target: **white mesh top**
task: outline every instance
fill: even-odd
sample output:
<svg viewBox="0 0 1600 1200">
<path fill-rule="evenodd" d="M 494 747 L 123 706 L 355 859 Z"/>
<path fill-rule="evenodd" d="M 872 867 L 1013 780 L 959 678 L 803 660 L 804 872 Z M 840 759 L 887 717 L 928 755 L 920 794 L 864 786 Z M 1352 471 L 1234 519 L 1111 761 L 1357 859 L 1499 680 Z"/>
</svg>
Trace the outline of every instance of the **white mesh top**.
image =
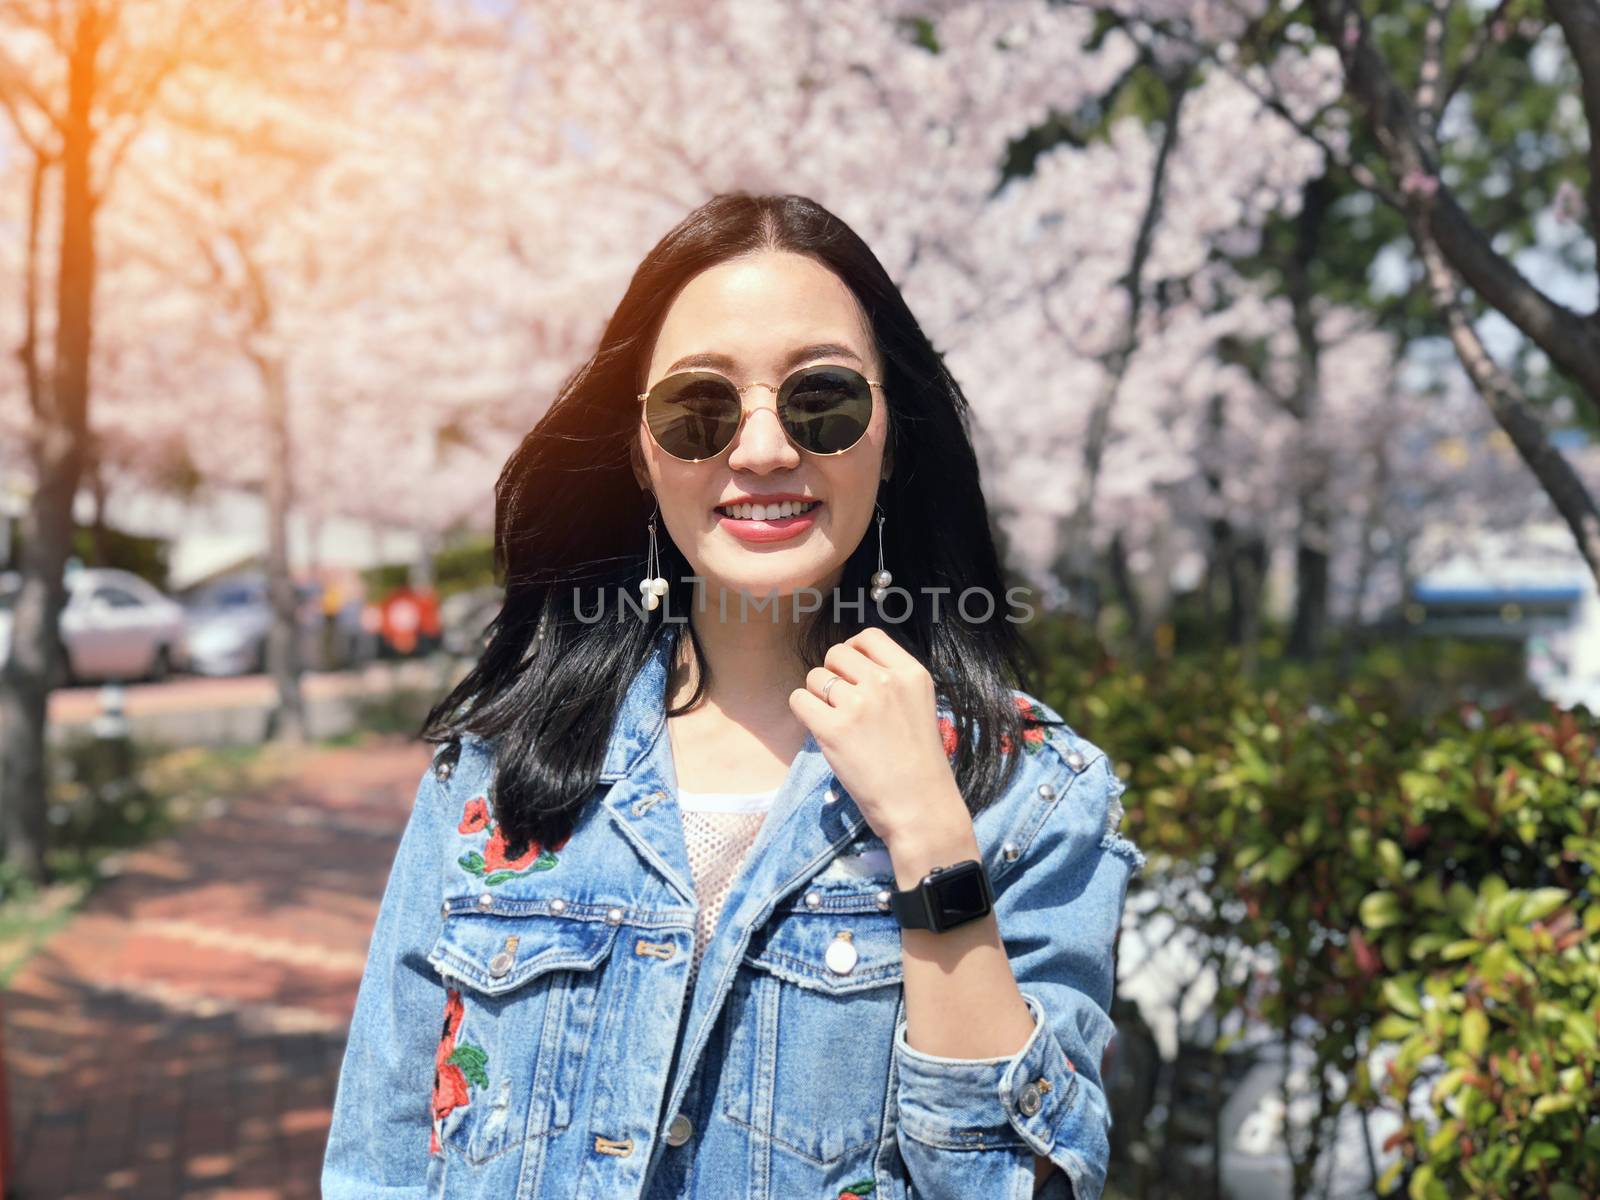
<svg viewBox="0 0 1600 1200">
<path fill-rule="evenodd" d="M 779 789 L 753 793 L 719 793 L 678 790 L 678 799 L 688 856 L 699 905 L 688 988 L 692 991 L 704 950 L 715 930 L 726 897 Z"/>
</svg>

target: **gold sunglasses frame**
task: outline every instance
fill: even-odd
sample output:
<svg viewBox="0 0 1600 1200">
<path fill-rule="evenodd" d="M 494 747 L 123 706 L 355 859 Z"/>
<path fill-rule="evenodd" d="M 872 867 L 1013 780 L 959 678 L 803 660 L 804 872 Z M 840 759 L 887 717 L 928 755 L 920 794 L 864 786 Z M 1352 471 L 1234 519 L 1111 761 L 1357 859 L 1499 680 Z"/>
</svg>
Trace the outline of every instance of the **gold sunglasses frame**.
<svg viewBox="0 0 1600 1200">
<path fill-rule="evenodd" d="M 721 379 L 734 389 L 741 401 L 739 420 L 727 444 L 715 454 L 704 458 L 681 458 L 661 445 L 647 419 L 645 423 L 652 440 L 663 453 L 679 462 L 696 463 L 713 461 L 729 451 L 748 418 L 755 410 L 745 408 L 742 403 L 744 393 L 754 388 L 764 387 L 773 393 L 776 405 L 782 386 L 801 373 L 816 367 L 832 367 L 853 372 L 861 376 L 870 388 L 882 390 L 883 382 L 869 379 L 844 364 L 814 363 L 796 368 L 777 386 L 762 382 L 753 382 L 740 387 L 720 372 L 708 369 L 697 369 L 675 372 L 656 382 L 651 389 L 681 375 L 710 375 Z M 796 443 L 781 418 L 781 413 L 777 413 L 781 428 L 787 440 L 800 452 L 818 457 L 832 457 L 854 450 L 865 436 L 865 429 L 858 439 L 843 450 L 830 452 L 812 451 Z M 652 392 L 647 391 L 636 395 L 642 409 Z"/>
</svg>

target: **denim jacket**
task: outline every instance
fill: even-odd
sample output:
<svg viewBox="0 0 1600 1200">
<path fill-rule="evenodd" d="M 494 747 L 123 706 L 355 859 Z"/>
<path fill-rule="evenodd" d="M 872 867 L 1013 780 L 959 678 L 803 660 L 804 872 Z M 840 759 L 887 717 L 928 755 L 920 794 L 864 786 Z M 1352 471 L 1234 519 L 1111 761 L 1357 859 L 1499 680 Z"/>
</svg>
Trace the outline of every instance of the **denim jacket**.
<svg viewBox="0 0 1600 1200">
<path fill-rule="evenodd" d="M 1123 786 L 1103 750 L 1065 727 L 1031 732 L 1014 781 L 973 821 L 1011 966 L 1036 1023 L 1024 1046 L 1008 1057 L 957 1060 L 913 1050 L 905 1036 L 900 930 L 886 903 L 895 881 L 888 854 L 808 736 L 730 892 L 690 994 L 688 982 L 696 900 L 675 800 L 676 779 L 663 717 L 669 637 L 662 638 L 630 686 L 611 735 L 597 792 L 566 841 L 509 858 L 492 817 L 492 745 L 470 738 L 443 747 L 422 779 L 381 902 L 342 1063 L 321 1179 L 325 1200 L 426 1197 L 448 1200 L 678 1200 L 831 1200 L 1033 1196 L 1035 1152 L 1057 1164 L 1039 1195 L 1094 1200 L 1106 1182 L 1110 1117 L 1099 1068 L 1112 1028 L 1113 950 L 1129 880 L 1145 858 L 1118 830 Z M 1020 691 L 1017 703 L 1058 715 Z"/>
</svg>

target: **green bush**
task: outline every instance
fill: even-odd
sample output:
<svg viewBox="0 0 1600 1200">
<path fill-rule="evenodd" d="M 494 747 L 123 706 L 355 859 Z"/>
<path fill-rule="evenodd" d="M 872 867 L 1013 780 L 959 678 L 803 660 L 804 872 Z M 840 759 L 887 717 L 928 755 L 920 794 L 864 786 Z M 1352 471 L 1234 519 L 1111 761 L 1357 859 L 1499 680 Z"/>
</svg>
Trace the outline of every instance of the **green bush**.
<svg viewBox="0 0 1600 1200">
<path fill-rule="evenodd" d="M 1135 886 L 1159 900 L 1155 909 L 1181 924 L 1222 983 L 1214 1004 L 1222 1051 L 1251 1024 L 1306 1043 L 1315 1055 L 1313 1120 L 1285 1131 L 1297 1197 L 1312 1194 L 1312 1169 L 1346 1106 L 1409 1113 L 1407 1097 L 1428 1088 L 1432 1112 L 1406 1122 L 1391 1144 L 1402 1156 L 1379 1186 L 1421 1200 L 1467 1194 L 1571 1200 L 1600 1191 L 1600 1086 L 1595 1079 L 1600 1021 L 1600 827 L 1600 727 L 1586 709 L 1528 719 L 1458 701 L 1476 693 L 1470 664 L 1484 666 L 1478 685 L 1508 695 L 1503 654 L 1431 644 L 1370 651 L 1343 685 L 1330 666 L 1266 663 L 1253 683 L 1231 649 L 1128 666 L 1104 654 L 1081 630 L 1051 626 L 1034 632 L 1049 665 L 1041 696 L 1111 754 L 1129 789 L 1124 829 L 1151 859 Z M 1384 1077 L 1368 1079 L 1367 1062 L 1375 1049 L 1390 1052 Z M 1429 695 L 1429 672 L 1444 682 Z"/>
</svg>

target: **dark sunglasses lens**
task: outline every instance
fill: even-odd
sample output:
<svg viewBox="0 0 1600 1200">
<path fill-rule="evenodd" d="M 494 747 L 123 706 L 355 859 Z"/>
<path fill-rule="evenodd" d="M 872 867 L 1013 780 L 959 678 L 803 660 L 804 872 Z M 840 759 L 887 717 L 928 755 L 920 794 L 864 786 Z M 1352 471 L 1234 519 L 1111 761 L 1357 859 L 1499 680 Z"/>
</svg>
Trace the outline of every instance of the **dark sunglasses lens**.
<svg viewBox="0 0 1600 1200">
<path fill-rule="evenodd" d="M 690 372 L 672 376 L 659 382 L 650 390 L 645 405 L 645 418 L 652 435 L 665 452 L 681 459 L 697 460 L 715 457 L 730 443 L 738 427 L 741 410 L 739 394 L 728 380 L 714 374 Z"/>
<path fill-rule="evenodd" d="M 800 370 L 784 383 L 779 407 L 785 427 L 798 446 L 813 453 L 834 454 L 848 449 L 861 439 L 870 424 L 873 408 L 872 389 L 861 373 L 845 367 L 825 365 Z"/>
</svg>

